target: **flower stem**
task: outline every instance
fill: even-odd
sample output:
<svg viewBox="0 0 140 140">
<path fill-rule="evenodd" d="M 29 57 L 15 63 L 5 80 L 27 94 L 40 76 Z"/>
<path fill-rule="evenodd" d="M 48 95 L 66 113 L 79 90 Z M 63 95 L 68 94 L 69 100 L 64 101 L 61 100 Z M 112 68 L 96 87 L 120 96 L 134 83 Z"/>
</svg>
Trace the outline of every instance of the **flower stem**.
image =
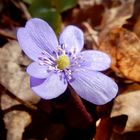
<svg viewBox="0 0 140 140">
<path fill-rule="evenodd" d="M 93 119 L 93 115 L 90 114 L 87 110 L 81 99 L 70 86 L 69 86 L 65 92 L 60 96 L 54 99 L 52 99 L 52 101 L 53 105 L 56 110 L 63 110 L 66 121 L 69 126 L 75 128 L 87 128 L 94 125 L 95 124 L 95 120 Z"/>
<path fill-rule="evenodd" d="M 68 120 L 69 125 L 73 127 L 85 128 L 91 126 L 89 125 L 93 124 L 93 119 L 89 112 L 87 110 L 81 99 L 70 86 L 69 86 L 67 90 L 67 92 L 70 92 L 71 93 L 67 103 L 66 110 L 66 116 Z"/>
</svg>

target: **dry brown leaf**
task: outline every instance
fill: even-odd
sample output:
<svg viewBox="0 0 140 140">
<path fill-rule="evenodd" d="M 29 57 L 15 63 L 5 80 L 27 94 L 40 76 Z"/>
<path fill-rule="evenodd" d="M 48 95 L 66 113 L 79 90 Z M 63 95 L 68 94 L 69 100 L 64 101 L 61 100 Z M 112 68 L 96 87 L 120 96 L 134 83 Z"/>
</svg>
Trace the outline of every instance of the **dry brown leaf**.
<svg viewBox="0 0 140 140">
<path fill-rule="evenodd" d="M 138 91 L 129 92 L 126 94 L 119 95 L 115 100 L 114 103 L 111 114 L 111 117 L 114 118 L 114 131 L 120 133 L 124 133 L 132 131 L 140 131 L 140 112 L 139 108 L 140 98 L 140 90 L 136 90 Z"/>
<path fill-rule="evenodd" d="M 8 129 L 7 134 L 7 140 L 22 140 L 22 135 L 26 126 L 28 126 L 31 122 L 31 117 L 27 112 L 23 111 L 14 111 L 10 112 L 6 114 L 5 113 L 4 120 L 6 127 L 7 131 Z"/>
<path fill-rule="evenodd" d="M 111 67 L 116 73 L 122 77 L 135 81 L 140 82 L 140 41 L 138 37 L 133 33 L 125 29 L 121 28 L 115 28 L 111 30 L 110 31 L 106 36 L 100 43 L 99 49 L 107 53 L 111 56 L 112 60 L 112 64 Z"/>
<path fill-rule="evenodd" d="M 119 6 L 111 8 L 111 9 L 106 8 L 104 14 L 103 13 L 103 18 L 102 23 L 100 28 L 102 29 L 101 33 L 100 34 L 100 39 L 101 41 L 103 37 L 104 38 L 110 29 L 114 28 L 115 27 L 123 27 L 121 26 L 125 24 L 127 19 L 128 19 L 132 16 L 133 12 L 134 4 L 135 0 L 120 0 L 121 4 Z"/>
<path fill-rule="evenodd" d="M 2 110 L 8 109 L 9 108 L 15 105 L 19 104 L 19 102 L 15 100 L 14 100 L 9 96 L 5 93 L 7 92 L 5 91 L 0 92 L 2 93 L 1 98 L 1 106 Z"/>
<path fill-rule="evenodd" d="M 26 65 L 27 65 L 31 62 L 26 58 L 24 57 L 20 48 L 17 42 L 15 41 L 11 41 L 11 42 L 7 44 L 1 48 L 0 49 L 0 84 L 2 84 L 5 88 L 18 97 L 23 100 L 29 102 L 33 103 L 37 103 L 38 102 L 40 98 L 34 94 L 31 90 L 29 86 L 29 78 L 27 74 L 24 69 L 26 68 Z M 3 109 L 6 109 L 8 107 L 5 103 L 5 107 L 4 108 L 4 104 L 2 105 Z M 3 100 L 7 99 L 7 98 L 8 97 L 4 98 L 2 96 L 2 102 L 6 102 Z M 13 105 L 14 100 L 9 101 L 9 104 L 11 101 L 11 105 Z M 16 105 L 19 102 L 15 102 Z M 8 99 L 10 100 L 10 98 L 8 98 Z M 25 68 L 23 68 L 24 66 Z"/>
</svg>

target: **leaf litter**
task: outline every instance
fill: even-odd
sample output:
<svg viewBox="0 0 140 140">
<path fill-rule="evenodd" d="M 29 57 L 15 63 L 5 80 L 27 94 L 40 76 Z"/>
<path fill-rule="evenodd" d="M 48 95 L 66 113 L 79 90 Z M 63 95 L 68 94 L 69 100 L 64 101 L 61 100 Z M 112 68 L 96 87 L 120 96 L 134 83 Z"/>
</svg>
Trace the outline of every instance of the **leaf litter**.
<svg viewBox="0 0 140 140">
<path fill-rule="evenodd" d="M 19 49 L 15 34 L 18 27 L 23 26 L 26 20 L 30 18 L 30 14 L 28 10 L 28 4 L 16 1 L 11 1 L 6 5 L 11 8 L 7 9 L 5 8 L 1 10 L 0 35 L 0 64 L 0 85 L 1 92 L 0 104 L 3 117 L 1 120 L 4 124 L 3 128 L 1 128 L 3 133 L 0 139 L 4 139 L 6 134 L 8 140 L 15 139 L 35 139 L 62 140 L 77 139 L 86 140 L 90 139 L 97 140 L 120 140 L 124 139 L 128 140 L 133 139 L 137 140 L 140 139 L 139 135 L 140 129 L 140 112 L 139 108 L 140 80 L 140 31 L 139 27 L 140 23 L 139 0 L 120 0 L 116 1 L 110 0 L 79 0 L 77 6 L 61 14 L 63 21 L 62 27 L 69 24 L 73 24 L 78 26 L 84 31 L 85 39 L 85 49 L 93 49 L 100 50 L 109 54 L 112 59 L 111 68 L 104 72 L 113 78 L 119 84 L 119 91 L 118 95 L 113 101 L 108 104 L 100 106 L 96 106 L 83 100 L 86 108 L 94 120 L 88 125 L 80 120 L 76 123 L 79 115 L 73 111 L 72 101 L 68 100 L 69 104 L 64 101 L 68 97 L 61 97 L 55 100 L 45 101 L 35 96 L 29 88 L 28 77 L 25 73 L 25 68 L 30 62 Z M 14 8 L 21 13 L 17 15 L 12 10 Z M 97 120 L 100 120 L 96 127 L 95 126 Z M 5 3 L 0 2 L 3 8 Z M 86 126 L 86 128 L 80 128 L 80 126 Z M 7 128 L 7 132 L 3 131 Z"/>
</svg>

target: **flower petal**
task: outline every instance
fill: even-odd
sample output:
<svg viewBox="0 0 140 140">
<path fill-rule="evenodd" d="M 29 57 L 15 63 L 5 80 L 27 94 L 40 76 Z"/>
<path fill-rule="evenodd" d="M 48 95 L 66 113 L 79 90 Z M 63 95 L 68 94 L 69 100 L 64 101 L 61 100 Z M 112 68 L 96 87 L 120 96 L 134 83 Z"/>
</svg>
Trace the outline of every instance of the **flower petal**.
<svg viewBox="0 0 140 140">
<path fill-rule="evenodd" d="M 25 53 L 28 57 L 35 61 L 38 61 L 38 56 L 40 55 L 42 51 L 35 43 L 31 38 L 31 37 L 25 29 L 26 28 L 19 28 L 17 32 L 17 38 L 20 46 Z"/>
<path fill-rule="evenodd" d="M 40 79 L 32 77 L 30 78 L 30 82 L 32 90 L 38 95 L 42 98 L 45 99 L 52 99 L 57 97 L 63 93 L 66 89 L 67 87 L 67 83 L 64 78 L 61 78 L 64 76 L 63 73 L 53 73 L 46 79 Z"/>
<path fill-rule="evenodd" d="M 52 51 L 55 51 L 58 46 L 58 41 L 56 36 L 54 32 L 47 22 L 45 22 L 45 21 L 38 18 L 34 18 L 32 19 L 31 19 L 27 22 L 25 27 L 32 39 L 37 45 L 37 46 L 51 54 L 54 52 Z"/>
<path fill-rule="evenodd" d="M 86 100 L 92 103 L 99 105 L 105 104 L 106 103 L 113 99 L 116 95 L 118 91 L 118 87 L 116 83 L 110 78 L 103 74 L 99 72 L 97 72 L 86 70 L 82 70 L 78 69 L 80 70 L 76 72 L 74 72 L 73 76 L 74 80 L 70 82 L 70 84 L 74 89 L 77 93 L 77 94 Z"/>
<path fill-rule="evenodd" d="M 81 58 L 85 61 L 80 65 L 83 66 L 87 69 L 88 69 L 96 71 L 101 71 L 105 70 L 109 68 L 111 64 L 111 59 L 107 54 L 100 51 L 90 50 L 88 51 L 84 51 L 79 54 L 80 55 L 83 57 Z"/>
<path fill-rule="evenodd" d="M 41 65 L 35 62 L 31 63 L 27 68 L 27 70 L 26 70 L 29 75 L 36 78 L 44 78 L 48 77 L 48 73 L 49 74 L 47 70 L 49 68 L 47 66 Z"/>
<path fill-rule="evenodd" d="M 81 51 L 83 49 L 84 43 L 84 36 L 82 30 L 75 26 L 71 25 L 70 25 L 66 27 L 61 34 L 59 40 L 60 44 L 64 44 L 65 46 L 66 51 L 75 51 L 76 53 Z"/>
</svg>

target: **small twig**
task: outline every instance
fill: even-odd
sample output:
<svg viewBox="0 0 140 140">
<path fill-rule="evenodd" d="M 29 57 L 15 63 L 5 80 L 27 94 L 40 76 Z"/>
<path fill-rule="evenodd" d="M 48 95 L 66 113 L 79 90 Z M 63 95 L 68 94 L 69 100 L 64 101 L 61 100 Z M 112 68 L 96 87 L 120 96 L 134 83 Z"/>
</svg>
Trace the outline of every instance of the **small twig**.
<svg viewBox="0 0 140 140">
<path fill-rule="evenodd" d="M 27 9 L 27 8 L 23 2 L 14 0 L 11 0 L 12 3 L 19 9 L 23 12 L 24 16 L 26 19 L 27 20 L 31 18 L 31 16 Z"/>
<path fill-rule="evenodd" d="M 97 50 L 98 47 L 98 43 L 99 45 L 98 40 L 98 35 L 97 37 L 98 34 L 99 33 L 94 30 L 93 31 L 92 27 L 86 22 L 81 23 L 85 26 L 88 32 L 88 34 L 92 39 L 96 47 Z"/>
<path fill-rule="evenodd" d="M 16 100 L 28 108 L 30 108 L 32 110 L 37 110 L 37 107 L 36 106 L 31 104 L 32 103 L 26 102 L 24 101 L 10 92 L 9 91 L 8 95 Z"/>
<path fill-rule="evenodd" d="M 11 32 L 10 32 L 0 29 L 0 35 L 5 37 L 9 39 L 16 40 L 16 35 L 15 37 L 12 33 L 11 35 Z"/>
<path fill-rule="evenodd" d="M 23 2 L 19 2 L 19 4 L 21 8 L 22 12 L 23 12 L 26 19 L 27 20 L 29 20 L 31 17 L 30 13 L 28 12 L 27 8 Z"/>
<path fill-rule="evenodd" d="M 21 99 L 9 91 L 10 90 L 4 89 L 7 91 L 5 93 L 12 98 L 16 100 L 28 108 L 32 110 L 37 110 L 37 107 L 34 105 L 28 102 L 26 102 Z M 3 88 L 4 88 L 4 87 L 3 86 Z"/>
</svg>

